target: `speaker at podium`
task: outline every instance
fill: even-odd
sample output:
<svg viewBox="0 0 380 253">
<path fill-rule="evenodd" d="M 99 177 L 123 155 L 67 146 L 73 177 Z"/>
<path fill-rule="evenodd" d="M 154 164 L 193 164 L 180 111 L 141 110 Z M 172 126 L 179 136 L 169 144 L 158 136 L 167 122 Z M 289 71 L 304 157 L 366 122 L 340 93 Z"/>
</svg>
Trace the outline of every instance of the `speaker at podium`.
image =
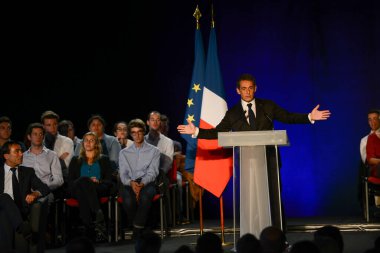
<svg viewBox="0 0 380 253">
<path fill-rule="evenodd" d="M 240 236 L 249 233 L 254 234 L 258 239 L 262 230 L 268 226 L 275 226 L 285 231 L 281 198 L 281 190 L 279 168 L 280 168 L 278 146 L 289 146 L 287 134 L 285 130 L 272 130 L 268 131 L 253 131 L 231 132 L 218 132 L 218 145 L 224 147 L 233 147 L 234 152 L 233 185 L 233 201 L 234 231 L 236 231 L 235 225 L 236 217 L 236 185 L 240 186 L 239 192 L 240 196 L 239 214 L 240 232 Z M 238 173 L 240 178 L 235 178 Z"/>
</svg>

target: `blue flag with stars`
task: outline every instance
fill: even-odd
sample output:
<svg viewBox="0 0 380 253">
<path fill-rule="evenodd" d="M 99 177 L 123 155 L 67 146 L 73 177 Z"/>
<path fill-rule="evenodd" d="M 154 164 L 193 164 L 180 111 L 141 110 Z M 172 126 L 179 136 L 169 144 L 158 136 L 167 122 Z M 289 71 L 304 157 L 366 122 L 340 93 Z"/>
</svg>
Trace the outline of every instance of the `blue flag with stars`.
<svg viewBox="0 0 380 253">
<path fill-rule="evenodd" d="M 188 124 L 187 120 L 189 119 L 197 126 L 199 126 L 200 120 L 200 115 L 202 103 L 203 87 L 205 68 L 205 59 L 203 41 L 202 34 L 198 25 L 195 31 L 195 49 L 193 70 L 192 77 L 190 85 L 189 93 L 186 106 L 186 111 L 184 120 L 184 124 Z M 190 172 L 194 172 L 194 166 L 197 149 L 197 138 L 193 138 L 189 135 L 184 134 L 180 136 L 185 139 L 187 143 L 186 148 L 186 152 L 185 169 Z"/>
</svg>

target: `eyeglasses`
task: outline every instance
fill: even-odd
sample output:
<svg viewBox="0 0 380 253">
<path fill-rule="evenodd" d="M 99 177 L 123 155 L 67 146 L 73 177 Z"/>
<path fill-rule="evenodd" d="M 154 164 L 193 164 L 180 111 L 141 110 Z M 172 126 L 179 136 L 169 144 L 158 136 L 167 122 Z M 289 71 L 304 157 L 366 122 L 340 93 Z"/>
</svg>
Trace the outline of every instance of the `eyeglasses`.
<svg viewBox="0 0 380 253">
<path fill-rule="evenodd" d="M 144 133 L 144 131 L 143 130 L 139 130 L 137 131 L 133 131 L 132 130 L 131 135 L 135 135 L 139 134 L 140 135 Z"/>
</svg>

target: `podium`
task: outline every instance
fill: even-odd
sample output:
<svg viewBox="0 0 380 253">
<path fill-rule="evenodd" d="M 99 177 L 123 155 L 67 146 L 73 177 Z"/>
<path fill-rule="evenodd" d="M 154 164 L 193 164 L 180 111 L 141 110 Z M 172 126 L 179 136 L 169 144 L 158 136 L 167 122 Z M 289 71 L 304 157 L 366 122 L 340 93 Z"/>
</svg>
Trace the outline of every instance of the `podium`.
<svg viewBox="0 0 380 253">
<path fill-rule="evenodd" d="M 218 132 L 218 145 L 224 147 L 239 147 L 240 157 L 239 156 L 240 178 L 240 236 L 249 233 L 253 233 L 258 239 L 261 232 L 265 227 L 273 225 L 278 227 L 283 230 L 283 228 L 280 187 L 279 166 L 278 161 L 278 146 L 289 145 L 287 135 L 285 130 L 272 130 L 268 131 L 252 131 L 230 132 Z M 236 178 L 235 167 L 235 161 L 234 161 L 233 172 L 233 196 L 234 236 L 236 229 L 236 215 L 235 208 L 236 202 L 235 197 L 235 182 Z M 273 150 L 274 162 L 270 166 L 275 168 L 268 168 L 267 145 Z M 234 152 L 234 160 L 235 160 L 235 148 L 233 148 Z"/>
</svg>

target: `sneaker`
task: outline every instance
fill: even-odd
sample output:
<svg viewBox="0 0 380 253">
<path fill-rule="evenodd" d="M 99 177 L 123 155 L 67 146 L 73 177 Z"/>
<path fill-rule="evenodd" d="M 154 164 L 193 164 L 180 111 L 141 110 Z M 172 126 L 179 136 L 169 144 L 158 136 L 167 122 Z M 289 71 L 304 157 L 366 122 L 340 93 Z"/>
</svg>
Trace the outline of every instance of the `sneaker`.
<svg viewBox="0 0 380 253">
<path fill-rule="evenodd" d="M 95 241 L 98 242 L 103 242 L 108 240 L 108 236 L 106 228 L 104 221 L 102 222 L 97 222 L 95 225 L 95 229 L 94 227 L 95 233 Z"/>
</svg>

